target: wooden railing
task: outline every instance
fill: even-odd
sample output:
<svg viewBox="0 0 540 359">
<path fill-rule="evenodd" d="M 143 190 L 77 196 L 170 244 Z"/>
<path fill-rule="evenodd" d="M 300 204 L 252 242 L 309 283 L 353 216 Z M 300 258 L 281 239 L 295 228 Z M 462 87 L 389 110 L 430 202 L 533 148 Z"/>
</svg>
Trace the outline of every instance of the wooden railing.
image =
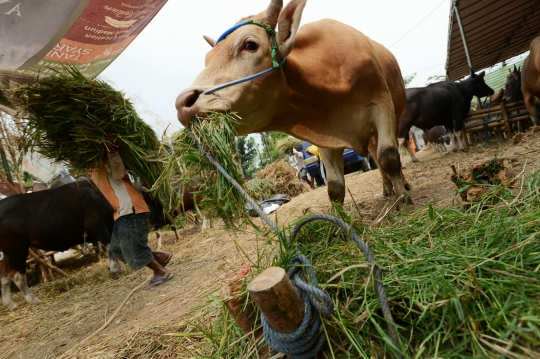
<svg viewBox="0 0 540 359">
<path fill-rule="evenodd" d="M 529 119 L 529 115 L 523 101 L 516 101 L 518 102 L 507 103 L 503 103 L 491 107 L 473 111 L 470 111 L 468 116 L 464 119 L 464 128 L 462 132 L 462 139 L 467 148 L 469 144 L 466 134 L 478 132 L 483 130 L 484 123 L 487 123 L 489 129 L 498 128 L 504 128 L 504 131 L 508 139 L 512 137 L 512 122 L 522 121 Z"/>
</svg>

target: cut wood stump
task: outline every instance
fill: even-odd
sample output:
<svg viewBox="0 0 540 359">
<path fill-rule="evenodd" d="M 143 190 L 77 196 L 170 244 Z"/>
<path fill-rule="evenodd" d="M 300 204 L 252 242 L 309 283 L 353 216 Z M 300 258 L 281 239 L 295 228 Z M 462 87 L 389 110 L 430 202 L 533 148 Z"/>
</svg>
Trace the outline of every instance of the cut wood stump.
<svg viewBox="0 0 540 359">
<path fill-rule="evenodd" d="M 270 267 L 265 270 L 250 283 L 247 288 L 251 298 L 258 307 L 271 327 L 275 330 L 282 333 L 290 333 L 295 331 L 301 325 L 304 315 L 304 304 L 298 293 L 283 268 L 277 267 Z"/>
</svg>

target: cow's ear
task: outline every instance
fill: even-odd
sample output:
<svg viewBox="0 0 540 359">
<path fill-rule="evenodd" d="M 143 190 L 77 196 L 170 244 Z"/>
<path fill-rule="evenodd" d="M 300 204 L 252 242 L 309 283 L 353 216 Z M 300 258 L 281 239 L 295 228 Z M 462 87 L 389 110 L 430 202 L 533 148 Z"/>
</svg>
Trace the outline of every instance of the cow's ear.
<svg viewBox="0 0 540 359">
<path fill-rule="evenodd" d="M 300 24 L 302 13 L 307 0 L 292 0 L 287 5 L 280 13 L 278 21 L 278 29 L 277 38 L 280 57 L 285 57 L 289 54 L 293 47 L 295 37 Z"/>
<path fill-rule="evenodd" d="M 477 75 L 478 77 L 482 79 L 483 77 L 484 79 L 485 71 L 482 71 L 481 73 Z"/>
<path fill-rule="evenodd" d="M 269 26 L 274 29 L 275 29 L 278 21 L 279 15 L 283 7 L 283 0 L 271 0 L 271 2 L 266 10 L 265 9 L 263 23 Z"/>
<path fill-rule="evenodd" d="M 216 43 L 216 41 L 212 38 L 206 35 L 203 35 L 203 37 L 206 41 L 211 47 L 215 47 Z"/>
</svg>

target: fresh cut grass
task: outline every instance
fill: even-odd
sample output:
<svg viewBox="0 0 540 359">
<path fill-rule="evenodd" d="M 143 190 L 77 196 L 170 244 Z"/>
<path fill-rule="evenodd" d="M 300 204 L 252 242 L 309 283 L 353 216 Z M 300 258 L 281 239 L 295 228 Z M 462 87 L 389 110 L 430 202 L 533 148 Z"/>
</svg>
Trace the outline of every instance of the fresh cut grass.
<svg viewBox="0 0 540 359">
<path fill-rule="evenodd" d="M 490 206 L 480 200 L 472 207 L 439 208 L 435 203 L 411 212 L 406 210 L 391 216 L 374 228 L 360 222 L 358 211 L 346 212 L 336 207 L 332 213 L 351 223 L 371 248 L 377 265 L 381 268 L 391 310 L 401 341 L 401 354 L 407 358 L 540 358 L 540 173 L 523 178 L 521 193 L 509 196 L 507 190 L 497 205 L 491 205 L 493 193 L 484 199 Z M 345 233 L 327 222 L 312 222 L 304 227 L 290 248 L 297 247 L 312 263 L 320 285 L 333 299 L 336 309 L 330 318 L 323 320 L 327 344 L 320 358 L 373 358 L 396 357 L 397 353 L 390 347 L 386 327 L 364 255 Z M 255 345 L 238 328 L 230 316 L 218 306 L 209 310 L 208 317 L 216 318 L 207 323 L 198 323 L 189 331 L 202 339 L 195 356 L 201 358 L 235 358 L 256 357 Z M 283 250 L 272 260 L 264 262 L 261 254 L 259 272 L 272 263 L 286 266 L 288 259 L 283 254 L 291 251 Z"/>
</svg>

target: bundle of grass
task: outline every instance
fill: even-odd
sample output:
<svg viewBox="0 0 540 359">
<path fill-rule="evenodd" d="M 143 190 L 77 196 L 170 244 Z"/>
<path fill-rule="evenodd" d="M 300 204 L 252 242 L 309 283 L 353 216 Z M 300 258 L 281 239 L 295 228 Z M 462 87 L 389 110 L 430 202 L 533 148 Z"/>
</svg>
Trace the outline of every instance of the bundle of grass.
<svg viewBox="0 0 540 359">
<path fill-rule="evenodd" d="M 179 181 L 183 184 L 190 184 L 196 177 L 200 187 L 197 193 L 198 207 L 214 216 L 223 218 L 230 224 L 233 218 L 241 218 L 245 211 L 245 200 L 239 192 L 205 155 L 210 155 L 241 187 L 243 182 L 239 164 L 234 160 L 235 152 L 234 140 L 236 133 L 234 126 L 239 119 L 235 114 L 216 113 L 207 113 L 204 117 L 200 117 L 190 122 L 186 128 L 178 132 L 174 138 L 174 153 L 175 159 L 167 166 L 160 179 L 170 178 L 171 173 L 180 172 Z"/>
<path fill-rule="evenodd" d="M 22 109 L 21 114 L 23 121 L 24 133 L 19 142 L 19 149 L 25 154 L 35 149 L 44 156 L 67 164 L 75 175 L 85 174 L 90 170 L 102 166 L 105 159 L 106 147 L 106 135 L 110 133 L 116 135 L 121 144 L 118 150 L 126 166 L 141 182 L 146 188 L 153 188 L 166 206 L 172 196 L 172 189 L 169 183 L 164 181 L 155 187 L 156 180 L 162 172 L 167 153 L 161 146 L 155 132 L 138 115 L 130 101 L 125 98 L 123 93 L 114 89 L 104 81 L 87 79 L 75 67 L 66 67 L 64 71 L 46 79 L 39 79 L 34 83 L 22 87 L 14 92 L 14 98 L 17 105 Z"/>
<path fill-rule="evenodd" d="M 491 201 L 484 201 L 486 205 L 493 205 L 506 195 L 510 195 L 508 188 L 513 185 L 516 174 L 513 170 L 504 166 L 508 161 L 502 158 L 495 158 L 476 161 L 469 170 L 465 170 L 458 173 L 453 166 L 454 172 L 450 179 L 458 186 L 458 191 L 463 201 L 465 206 L 470 206 L 487 197 L 491 197 Z"/>
<path fill-rule="evenodd" d="M 277 193 L 276 186 L 272 179 L 266 178 L 263 179 L 257 178 L 251 180 L 246 183 L 246 189 L 250 195 L 252 197 L 259 201 L 267 199 L 273 194 Z"/>
<path fill-rule="evenodd" d="M 278 151 L 281 156 L 290 155 L 294 154 L 293 153 L 292 148 L 300 144 L 302 144 L 302 140 L 300 140 L 292 136 L 288 137 L 277 141 L 276 146 L 277 151 Z"/>
<path fill-rule="evenodd" d="M 286 194 L 293 198 L 308 190 L 308 186 L 299 180 L 293 167 L 284 161 L 278 161 L 267 166 L 256 174 L 256 177 L 260 179 L 270 179 L 275 185 L 275 193 Z"/>
<path fill-rule="evenodd" d="M 320 287 L 332 297 L 336 310 L 330 318 L 323 320 L 328 345 L 321 357 L 330 358 L 364 358 L 399 357 L 398 353 L 407 358 L 481 358 L 502 357 L 520 359 L 539 357 L 540 337 L 540 242 L 537 237 L 540 230 L 540 172 L 524 180 L 523 192 L 511 202 L 482 210 L 482 203 L 473 209 L 437 208 L 431 205 L 422 210 L 411 213 L 400 213 L 388 218 L 385 227 L 369 228 L 353 224 L 369 243 L 377 264 L 381 268 L 390 306 L 401 341 L 401 348 L 393 348 L 386 332 L 386 325 L 380 309 L 381 305 L 374 290 L 369 267 L 365 262 L 364 256 L 346 234 L 325 222 L 313 222 L 302 229 L 293 245 L 309 258 L 317 274 Z M 225 323 L 215 323 L 204 344 L 211 343 L 204 355 L 211 358 L 228 358 L 247 357 L 257 351 L 256 345 L 237 328 L 231 318 L 224 316 Z M 279 257 L 279 265 L 286 267 L 287 258 Z M 341 212 L 339 216 L 350 222 L 348 214 Z"/>
</svg>

